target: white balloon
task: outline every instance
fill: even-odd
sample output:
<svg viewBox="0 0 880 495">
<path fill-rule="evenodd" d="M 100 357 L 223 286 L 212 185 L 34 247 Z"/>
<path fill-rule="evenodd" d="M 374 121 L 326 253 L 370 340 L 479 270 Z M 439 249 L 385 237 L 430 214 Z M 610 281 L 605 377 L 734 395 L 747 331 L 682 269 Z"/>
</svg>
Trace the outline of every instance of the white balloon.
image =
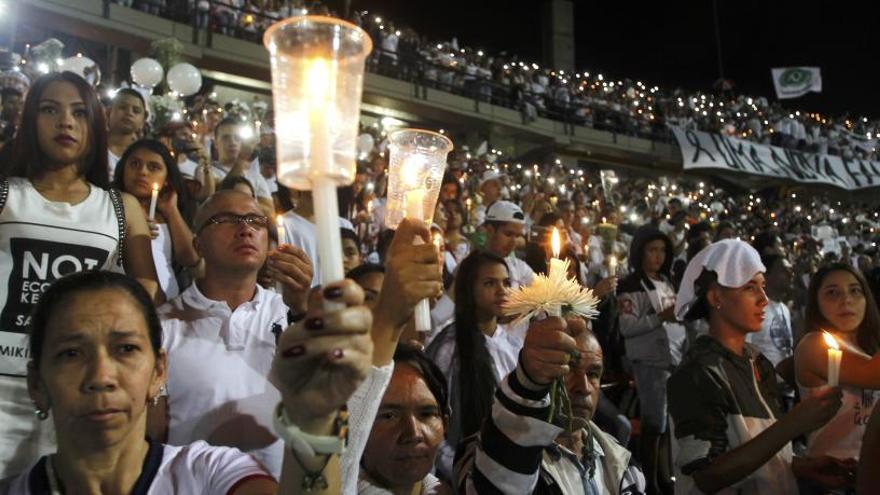
<svg viewBox="0 0 880 495">
<path fill-rule="evenodd" d="M 100 83 L 101 75 L 99 66 L 90 58 L 82 56 L 76 56 L 67 58 L 62 60 L 58 67 L 59 72 L 70 71 L 82 77 L 95 86 Z"/>
<path fill-rule="evenodd" d="M 358 153 L 362 155 L 368 155 L 373 149 L 375 141 L 372 135 L 368 133 L 363 133 L 358 136 L 356 145 Z"/>
<path fill-rule="evenodd" d="M 130 69 L 130 72 L 133 82 L 141 86 L 151 89 L 161 82 L 164 72 L 160 63 L 154 59 L 150 58 L 141 58 L 133 63 Z"/>
<path fill-rule="evenodd" d="M 188 63 L 181 63 L 172 67 L 167 73 L 166 80 L 171 91 L 185 96 L 189 96 L 198 92 L 202 84 L 202 77 L 200 71 L 194 66 Z"/>
</svg>

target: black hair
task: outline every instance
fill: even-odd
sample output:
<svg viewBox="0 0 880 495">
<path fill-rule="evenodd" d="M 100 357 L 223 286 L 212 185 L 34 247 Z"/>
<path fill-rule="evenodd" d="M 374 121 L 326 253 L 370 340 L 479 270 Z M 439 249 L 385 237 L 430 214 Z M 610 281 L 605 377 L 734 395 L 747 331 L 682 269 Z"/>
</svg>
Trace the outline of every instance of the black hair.
<svg viewBox="0 0 880 495">
<path fill-rule="evenodd" d="M 856 332 L 856 340 L 859 346 L 870 355 L 874 355 L 880 348 L 880 311 L 874 299 L 870 285 L 860 271 L 846 263 L 836 262 L 821 266 L 811 279 L 807 292 L 805 311 L 805 333 L 817 331 L 829 325 L 827 319 L 823 316 L 818 302 L 821 285 L 827 276 L 836 271 L 843 271 L 851 274 L 857 281 L 861 287 L 865 300 L 865 311 L 863 319 Z"/>
<path fill-rule="evenodd" d="M 146 323 L 153 355 L 158 356 L 161 348 L 162 328 L 150 295 L 136 280 L 125 275 L 107 271 L 84 271 L 67 275 L 53 282 L 41 296 L 37 304 L 33 309 L 29 326 L 29 349 L 31 361 L 34 368 L 39 368 L 46 336 L 48 321 L 57 308 L 74 294 L 105 289 L 112 289 L 124 292 L 134 300 Z"/>
<path fill-rule="evenodd" d="M 141 139 L 128 146 L 117 163 L 114 173 L 112 187 L 124 192 L 124 169 L 131 156 L 140 149 L 145 149 L 159 155 L 166 169 L 166 180 L 177 195 L 177 206 L 187 224 L 191 224 L 194 212 L 189 196 L 188 190 L 185 185 L 177 163 L 165 145 L 158 141 L 150 139 Z"/>
<path fill-rule="evenodd" d="M 246 185 L 250 189 L 252 198 L 256 198 L 256 194 L 255 189 L 252 183 L 246 177 L 238 175 L 227 175 L 221 182 L 217 188 L 217 190 L 235 190 L 236 185 L 242 184 Z"/>
<path fill-rule="evenodd" d="M 356 245 L 360 246 L 360 241 L 356 233 L 351 229 L 344 227 L 340 228 L 340 234 L 342 239 L 348 239 L 353 241 Z"/>
<path fill-rule="evenodd" d="M 694 290 L 695 300 L 692 305 L 683 318 L 686 321 L 692 321 L 702 319 L 706 319 L 708 322 L 710 303 L 709 305 L 707 293 L 713 284 L 717 283 L 717 272 L 703 268 L 703 270 L 694 282 Z"/>
<path fill-rule="evenodd" d="M 22 91 L 21 91 L 16 88 L 9 87 L 5 87 L 0 90 L 0 97 L 4 98 L 4 99 L 10 96 L 18 96 L 20 97 L 24 95 Z"/>
<path fill-rule="evenodd" d="M 385 269 L 383 265 L 372 263 L 366 263 L 359 265 L 348 272 L 344 277 L 355 281 L 368 274 L 375 273 L 385 273 Z"/>
<path fill-rule="evenodd" d="M 48 168 L 47 158 L 40 146 L 36 121 L 39 113 L 40 101 L 43 93 L 54 82 L 64 82 L 73 85 L 77 90 L 85 105 L 88 134 L 87 139 L 89 144 L 87 153 L 78 165 L 78 173 L 88 182 L 105 190 L 109 184 L 107 144 L 107 128 L 104 109 L 91 85 L 80 76 L 72 72 L 65 71 L 60 73 L 51 73 L 38 78 L 28 91 L 23 108 L 20 122 L 12 146 L 12 158 L 9 164 L 2 164 L 3 174 L 9 177 L 20 177 L 34 179 L 42 175 Z"/>
<path fill-rule="evenodd" d="M 246 124 L 239 119 L 231 116 L 227 116 L 222 119 L 215 125 L 214 130 L 214 138 L 216 139 L 220 128 L 226 126 L 232 125 L 233 126 L 241 126 Z"/>
<path fill-rule="evenodd" d="M 732 222 L 724 221 L 716 224 L 715 230 L 714 241 L 718 241 L 720 233 L 724 230 L 729 229 L 736 230 Z"/>
<path fill-rule="evenodd" d="M 761 254 L 760 257 L 763 265 L 764 265 L 767 272 L 770 272 L 774 264 L 784 259 L 782 255 L 775 253 L 771 254 Z"/>
<path fill-rule="evenodd" d="M 507 265 L 503 258 L 484 251 L 473 251 L 458 266 L 454 287 L 455 301 L 455 337 L 459 368 L 459 384 L 461 407 L 461 439 L 479 431 L 483 420 L 491 414 L 491 409 L 496 383 L 492 358 L 487 348 L 484 334 L 478 329 L 476 317 L 477 312 L 474 294 L 474 287 L 478 280 L 478 274 L 481 267 L 487 264 L 500 264 L 507 269 Z"/>
<path fill-rule="evenodd" d="M 130 88 L 121 88 L 116 92 L 111 101 L 114 105 L 122 96 L 129 96 L 137 98 L 141 103 L 146 113 L 148 109 L 146 102 L 142 94 L 135 90 Z"/>
<path fill-rule="evenodd" d="M 394 355 L 395 369 L 404 364 L 409 365 L 419 373 L 438 404 L 440 412 L 444 419 L 448 418 L 450 414 L 448 407 L 448 391 L 447 382 L 442 372 L 436 364 L 419 348 L 409 344 L 401 342 L 396 349 Z"/>
<path fill-rule="evenodd" d="M 387 250 L 388 250 L 394 237 L 396 231 L 391 229 L 387 229 L 380 232 L 377 237 L 376 246 L 376 251 L 378 254 L 382 263 L 386 261 Z"/>
</svg>

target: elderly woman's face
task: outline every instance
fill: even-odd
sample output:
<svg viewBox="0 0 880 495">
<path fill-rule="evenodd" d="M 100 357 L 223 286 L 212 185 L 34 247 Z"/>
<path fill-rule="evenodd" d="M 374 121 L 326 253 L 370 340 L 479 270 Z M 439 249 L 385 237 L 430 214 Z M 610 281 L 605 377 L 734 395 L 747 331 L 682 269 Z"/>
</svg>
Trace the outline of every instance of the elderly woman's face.
<svg viewBox="0 0 880 495">
<path fill-rule="evenodd" d="M 60 445 L 72 441 L 81 447 L 86 445 L 99 448 L 125 441 L 143 440 L 146 426 L 146 403 L 157 395 L 165 379 L 166 364 L 164 352 L 157 357 L 151 346 L 147 324 L 139 306 L 127 293 L 120 289 L 108 288 L 75 293 L 59 304 L 47 322 L 39 369 L 30 369 L 28 378 L 31 397 L 42 410 L 51 410 Z"/>
</svg>

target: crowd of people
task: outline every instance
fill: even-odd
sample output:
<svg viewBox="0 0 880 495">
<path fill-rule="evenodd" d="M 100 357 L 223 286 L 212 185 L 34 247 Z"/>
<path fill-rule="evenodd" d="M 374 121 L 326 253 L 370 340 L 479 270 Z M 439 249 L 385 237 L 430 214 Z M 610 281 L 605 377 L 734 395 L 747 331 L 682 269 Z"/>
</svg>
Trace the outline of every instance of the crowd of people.
<svg viewBox="0 0 880 495">
<path fill-rule="evenodd" d="M 384 224 L 388 182 L 387 130 L 364 124 L 354 183 L 338 190 L 345 281 L 321 280 L 312 194 L 277 183 L 274 132 L 203 95 L 186 100 L 192 120 L 174 120 L 156 130 L 147 125 L 149 105 L 139 91 L 121 89 L 107 102 L 81 77 L 65 71 L 41 76 L 3 106 L 9 138 L 0 150 L 0 273 L 5 281 L 0 316 L 0 485 L 0 493 L 84 492 L 223 493 L 688 493 L 705 492 L 784 493 L 869 492 L 877 483 L 869 465 L 878 458 L 877 351 L 880 344 L 878 214 L 869 206 L 790 186 L 751 192 L 709 177 L 657 177 L 575 168 L 558 159 L 531 164 L 504 159 L 498 150 L 462 146 L 450 155 L 432 221 L 405 221 L 394 231 Z M 552 231 L 559 233 L 570 277 L 600 299 L 596 319 L 553 317 L 517 324 L 504 311 L 507 296 L 549 270 Z M 552 382 L 564 382 L 575 423 L 551 422 Z M 823 330 L 832 334 L 844 348 L 838 380 L 832 387 Z M 415 332 L 413 309 L 425 297 L 431 301 L 431 330 Z"/>
<path fill-rule="evenodd" d="M 621 78 L 591 70 L 571 71 L 547 67 L 506 52 L 491 54 L 481 49 L 464 46 L 454 37 L 448 40 L 433 40 L 378 13 L 354 10 L 348 14 L 348 20 L 364 28 L 376 42 L 369 66 L 371 71 L 457 93 L 483 101 L 519 109 L 526 123 L 539 116 L 650 139 L 672 141 L 669 125 L 715 133 L 759 143 L 810 152 L 870 160 L 878 159 L 877 140 L 880 121 L 855 114 L 835 116 L 789 108 L 762 96 L 738 95 L 726 86 L 717 92 L 664 88 L 628 78 Z M 286 0 L 113 0 L 118 3 L 232 36 L 261 42 L 262 34 L 269 25 L 285 17 L 308 14 L 342 16 L 319 1 Z"/>
</svg>

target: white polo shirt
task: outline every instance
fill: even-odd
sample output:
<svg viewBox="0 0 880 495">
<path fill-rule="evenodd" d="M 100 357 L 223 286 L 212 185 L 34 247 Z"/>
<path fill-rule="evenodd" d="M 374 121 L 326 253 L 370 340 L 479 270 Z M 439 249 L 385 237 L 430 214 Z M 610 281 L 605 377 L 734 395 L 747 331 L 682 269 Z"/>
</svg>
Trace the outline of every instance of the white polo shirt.
<svg viewBox="0 0 880 495">
<path fill-rule="evenodd" d="M 274 434 L 271 421 L 272 411 L 280 399 L 280 393 L 268 380 L 276 345 L 276 338 L 287 326 L 287 309 L 280 295 L 257 286 L 255 297 L 232 311 L 226 303 L 209 299 L 193 284 L 179 296 L 162 306 L 159 311 L 163 329 L 163 345 L 168 355 L 168 376 L 167 385 L 169 421 L 168 444 L 185 445 L 198 440 L 204 440 L 211 444 L 235 447 L 252 454 L 276 477 L 280 476 L 283 454 L 283 444 Z"/>
<path fill-rule="evenodd" d="M 535 274 L 532 268 L 523 260 L 512 254 L 505 258 L 511 282 L 511 287 L 513 290 L 522 286 L 527 286 L 531 284 L 534 278 Z"/>
<path fill-rule="evenodd" d="M 232 313 L 226 303 L 207 299 L 194 283 L 179 296 L 162 306 L 159 311 L 163 327 L 163 346 L 168 355 L 168 373 L 169 445 L 184 445 L 197 440 L 204 440 L 211 444 L 236 447 L 254 456 L 276 479 L 280 478 L 283 455 L 283 442 L 275 437 L 271 421 L 273 409 L 280 400 L 280 393 L 268 380 L 276 345 L 275 331 L 282 332 L 287 326 L 287 308 L 278 294 L 258 287 L 253 300 L 240 306 Z M 371 373 L 348 400 L 349 420 L 349 444 L 341 459 L 343 493 L 355 493 L 360 460 L 380 403 L 393 372 L 393 362 L 383 367 L 372 367 Z"/>
</svg>

